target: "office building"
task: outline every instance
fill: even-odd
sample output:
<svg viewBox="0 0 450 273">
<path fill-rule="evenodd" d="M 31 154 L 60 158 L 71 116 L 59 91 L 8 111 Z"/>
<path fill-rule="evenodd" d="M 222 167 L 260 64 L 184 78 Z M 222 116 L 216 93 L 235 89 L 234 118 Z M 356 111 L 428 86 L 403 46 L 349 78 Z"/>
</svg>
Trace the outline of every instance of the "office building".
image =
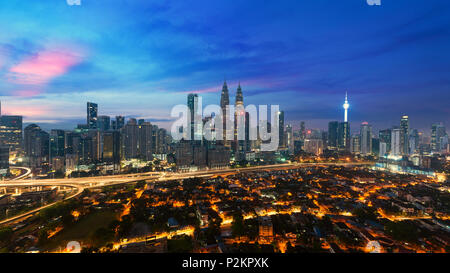
<svg viewBox="0 0 450 273">
<path fill-rule="evenodd" d="M 405 115 L 403 116 L 402 117 L 400 122 L 401 136 L 401 153 L 404 155 L 408 155 L 409 153 L 409 117 Z"/>
<path fill-rule="evenodd" d="M 87 125 L 89 129 L 97 129 L 98 110 L 98 106 L 96 103 L 88 102 L 87 103 Z"/>
<path fill-rule="evenodd" d="M 402 136 L 402 129 L 400 128 L 393 128 L 391 132 L 391 150 L 390 155 L 397 157 L 402 155 L 402 144 L 401 140 Z"/>
<path fill-rule="evenodd" d="M 97 129 L 98 129 L 102 131 L 107 131 L 111 129 L 111 121 L 109 116 L 104 116 L 104 115 L 102 116 L 98 116 L 97 125 Z"/>
<path fill-rule="evenodd" d="M 372 152 L 372 128 L 367 122 L 363 122 L 361 125 L 360 130 L 360 145 L 361 147 L 360 151 L 361 155 L 370 155 Z"/>
<path fill-rule="evenodd" d="M 335 150 L 338 146 L 338 140 L 339 122 L 337 121 L 332 121 L 328 123 L 328 145 L 327 145 L 330 150 Z"/>
<path fill-rule="evenodd" d="M 22 128 L 23 116 L 16 116 L 2 115 L 0 118 L 0 145 L 9 147 L 11 151 L 19 151 L 22 147 L 22 141 L 23 135 Z"/>
</svg>

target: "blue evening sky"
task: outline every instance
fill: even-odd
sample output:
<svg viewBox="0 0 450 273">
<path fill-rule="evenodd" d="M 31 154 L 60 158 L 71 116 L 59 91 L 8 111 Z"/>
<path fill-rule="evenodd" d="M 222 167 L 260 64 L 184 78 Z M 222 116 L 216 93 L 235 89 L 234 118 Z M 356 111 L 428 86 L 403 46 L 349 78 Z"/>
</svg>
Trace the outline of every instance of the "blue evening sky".
<svg viewBox="0 0 450 273">
<path fill-rule="evenodd" d="M 300 121 L 305 120 L 308 128 L 326 128 L 328 120 L 343 119 L 342 103 L 347 90 L 351 106 L 349 117 L 355 130 L 361 122 L 368 121 L 377 129 L 383 129 L 399 123 L 402 114 L 410 115 L 412 127 L 429 131 L 431 123 L 441 121 L 450 124 L 450 2 L 446 0 L 382 0 L 382 6 L 368 6 L 365 0 L 269 0 L 265 1 L 241 0 L 127 0 L 81 0 L 81 6 L 69 6 L 65 0 L 41 0 L 37 1 L 7 0 L 0 3 L 0 95 L 3 113 L 24 115 L 25 122 L 35 122 L 50 128 L 71 128 L 85 120 L 87 100 L 98 103 L 100 114 L 144 118 L 167 128 L 172 123 L 168 113 L 174 105 L 186 102 L 187 92 L 198 92 L 203 96 L 204 104 L 219 103 L 221 86 L 225 78 L 229 84 L 232 102 L 239 81 L 242 85 L 245 104 L 278 104 L 285 112 L 286 120 L 297 128 Z"/>
</svg>

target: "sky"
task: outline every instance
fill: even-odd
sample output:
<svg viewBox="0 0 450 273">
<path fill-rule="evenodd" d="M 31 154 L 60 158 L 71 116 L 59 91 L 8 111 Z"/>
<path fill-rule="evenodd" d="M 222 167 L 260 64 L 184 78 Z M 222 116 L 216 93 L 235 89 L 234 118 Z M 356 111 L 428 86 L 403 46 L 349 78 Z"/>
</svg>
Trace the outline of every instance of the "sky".
<svg viewBox="0 0 450 273">
<path fill-rule="evenodd" d="M 203 97 L 203 104 L 219 104 L 221 87 L 226 78 L 233 102 L 238 82 L 242 86 L 245 104 L 278 104 L 285 113 L 286 122 L 298 129 L 300 121 L 306 121 L 307 128 L 326 128 L 329 120 L 343 120 L 342 104 L 347 90 L 350 103 L 349 119 L 353 130 L 358 130 L 361 122 L 368 121 L 376 130 L 398 125 L 402 115 L 409 115 L 412 128 L 428 131 L 433 122 L 443 122 L 450 127 L 450 4 L 448 0 L 381 0 L 381 6 L 370 6 L 363 0 L 285 0 L 281 1 L 225 0 L 136 0 L 130 1 L 108 0 L 81 0 L 81 5 L 68 5 L 66 0 L 43 0 L 35 1 L 7 0 L 0 3 L 0 96 L 3 114 L 23 115 L 25 123 L 36 123 L 45 128 L 71 129 L 79 123 L 85 123 L 87 101 L 99 103 L 99 115 L 124 115 L 128 117 L 144 118 L 163 127 L 169 128 L 174 119 L 169 116 L 172 106 L 185 103 L 188 92 L 197 92 Z"/>
</svg>

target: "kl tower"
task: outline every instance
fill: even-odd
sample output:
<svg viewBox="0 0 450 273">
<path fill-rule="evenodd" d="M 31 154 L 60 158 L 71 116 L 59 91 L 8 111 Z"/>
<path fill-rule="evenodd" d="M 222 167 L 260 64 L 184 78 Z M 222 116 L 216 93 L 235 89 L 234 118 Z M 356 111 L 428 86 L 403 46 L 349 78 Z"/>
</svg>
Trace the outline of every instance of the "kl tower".
<svg viewBox="0 0 450 273">
<path fill-rule="evenodd" d="M 348 122 L 348 111 L 350 104 L 349 106 L 348 100 L 347 93 L 346 91 L 345 101 L 343 105 L 344 111 L 345 109 L 344 118 L 344 122 Z"/>
</svg>

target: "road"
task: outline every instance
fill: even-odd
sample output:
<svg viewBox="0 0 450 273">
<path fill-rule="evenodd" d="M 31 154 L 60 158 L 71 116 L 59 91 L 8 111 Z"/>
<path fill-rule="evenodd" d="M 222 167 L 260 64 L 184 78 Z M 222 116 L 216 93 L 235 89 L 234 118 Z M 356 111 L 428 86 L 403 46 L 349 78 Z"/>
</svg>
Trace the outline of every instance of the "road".
<svg viewBox="0 0 450 273">
<path fill-rule="evenodd" d="M 29 180 L 22 179 L 0 182 L 0 188 L 5 187 L 23 187 L 46 186 L 64 186 L 73 187 L 77 189 L 76 193 L 64 199 L 67 200 L 75 197 L 82 193 L 84 189 L 98 187 L 124 184 L 144 180 L 148 182 L 159 182 L 180 179 L 184 179 L 196 177 L 209 177 L 218 175 L 233 174 L 244 172 L 250 172 L 260 170 L 276 170 L 291 169 L 301 167 L 324 166 L 357 166 L 368 165 L 372 163 L 288 163 L 286 164 L 281 164 L 230 169 L 211 170 L 180 173 L 152 172 L 122 175 L 114 175 L 94 177 L 73 178 L 55 179 L 43 179 L 39 180 L 27 179 Z M 37 208 L 25 213 L 0 221 L 0 225 L 14 222 L 22 220 L 41 210 L 53 205 L 64 200 L 62 200 Z"/>
<path fill-rule="evenodd" d="M 29 211 L 19 215 L 14 216 L 4 220 L 0 221 L 0 225 L 22 221 L 28 217 L 32 216 L 34 214 L 39 211 L 54 205 L 62 201 L 70 200 L 71 199 L 78 196 L 79 195 L 84 191 L 84 187 L 77 185 L 63 185 L 66 186 L 70 186 L 75 187 L 77 191 L 73 194 L 68 196 L 62 200 L 59 200 L 49 204 L 40 207 Z"/>
<path fill-rule="evenodd" d="M 10 169 L 18 169 L 25 170 L 25 173 L 15 178 L 11 179 L 12 180 L 21 180 L 26 178 L 31 175 L 32 170 L 30 168 L 24 167 L 10 167 Z"/>
</svg>

